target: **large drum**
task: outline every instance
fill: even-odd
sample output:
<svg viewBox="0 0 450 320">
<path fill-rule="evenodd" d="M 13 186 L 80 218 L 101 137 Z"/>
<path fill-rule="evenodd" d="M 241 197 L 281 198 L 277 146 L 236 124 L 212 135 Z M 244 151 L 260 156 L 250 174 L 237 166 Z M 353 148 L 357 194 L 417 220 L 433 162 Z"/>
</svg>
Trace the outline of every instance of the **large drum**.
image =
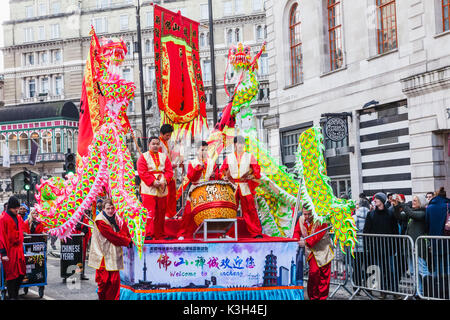
<svg viewBox="0 0 450 320">
<path fill-rule="evenodd" d="M 229 182 L 223 181 L 206 181 L 192 187 L 189 194 L 191 202 L 191 209 L 195 222 L 198 226 L 202 223 L 204 219 L 218 219 L 237 218 L 237 206 L 235 196 L 236 187 Z"/>
</svg>

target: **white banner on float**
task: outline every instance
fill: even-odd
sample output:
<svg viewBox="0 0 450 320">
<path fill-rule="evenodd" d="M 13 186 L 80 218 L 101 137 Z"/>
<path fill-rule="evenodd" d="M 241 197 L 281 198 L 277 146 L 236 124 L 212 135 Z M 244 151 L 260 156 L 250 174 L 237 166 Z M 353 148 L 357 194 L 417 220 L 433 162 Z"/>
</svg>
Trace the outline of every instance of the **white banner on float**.
<svg viewBox="0 0 450 320">
<path fill-rule="evenodd" d="M 124 249 L 124 259 L 125 267 L 121 274 L 121 283 L 134 289 L 147 290 L 193 288 L 216 288 L 249 287 L 284 286 L 295 285 L 297 242 L 271 242 L 231 243 L 162 244 L 146 244 L 144 248 L 142 259 L 139 259 L 136 249 Z"/>
</svg>

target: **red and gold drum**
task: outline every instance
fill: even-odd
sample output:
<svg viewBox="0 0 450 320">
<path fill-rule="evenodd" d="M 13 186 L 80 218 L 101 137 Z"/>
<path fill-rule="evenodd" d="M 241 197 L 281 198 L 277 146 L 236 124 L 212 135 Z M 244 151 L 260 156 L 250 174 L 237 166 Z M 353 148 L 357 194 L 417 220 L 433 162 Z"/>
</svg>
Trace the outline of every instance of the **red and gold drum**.
<svg viewBox="0 0 450 320">
<path fill-rule="evenodd" d="M 223 181 L 206 181 L 193 186 L 189 194 L 191 203 L 191 208 L 195 223 L 198 227 L 202 223 L 204 219 L 218 219 L 237 218 L 237 206 L 235 196 L 236 187 L 229 182 Z"/>
</svg>

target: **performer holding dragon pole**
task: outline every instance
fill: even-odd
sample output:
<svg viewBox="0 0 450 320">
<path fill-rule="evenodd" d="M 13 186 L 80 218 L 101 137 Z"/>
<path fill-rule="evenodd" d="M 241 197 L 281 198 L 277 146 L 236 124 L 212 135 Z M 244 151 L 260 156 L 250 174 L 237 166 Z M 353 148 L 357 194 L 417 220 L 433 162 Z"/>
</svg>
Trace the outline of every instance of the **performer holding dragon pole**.
<svg viewBox="0 0 450 320">
<path fill-rule="evenodd" d="M 260 222 L 255 204 L 255 188 L 259 185 L 257 180 L 261 178 L 260 170 L 261 170 L 260 166 L 252 154 L 245 152 L 245 138 L 241 136 L 234 137 L 234 148 L 235 152 L 228 155 L 224 161 L 220 171 L 224 179 L 237 184 L 238 188 L 236 191 L 236 202 L 241 204 L 242 215 L 246 223 L 246 225 L 251 237 L 256 238 L 262 238 L 262 227 Z"/>
<path fill-rule="evenodd" d="M 149 216 L 146 225 L 146 240 L 154 239 L 157 240 L 163 239 L 166 237 L 164 229 L 165 220 L 165 216 L 167 205 L 168 185 L 171 181 L 173 177 L 173 172 L 171 163 L 168 157 L 163 153 L 159 152 L 160 148 L 160 139 L 155 136 L 149 138 L 149 151 L 141 155 L 137 164 L 138 173 L 141 180 L 141 194 L 144 207 L 148 210 Z"/>
<path fill-rule="evenodd" d="M 187 177 L 191 185 L 191 189 L 201 182 L 218 179 L 219 177 L 219 173 L 218 166 L 212 160 L 208 158 L 208 145 L 206 141 L 202 141 L 199 145 L 197 151 L 197 157 L 193 160 L 189 162 L 188 166 Z M 185 207 L 180 228 L 177 235 L 179 240 L 183 240 L 186 238 L 192 238 L 194 232 L 196 227 L 192 213 L 190 200 L 188 197 Z"/>
</svg>

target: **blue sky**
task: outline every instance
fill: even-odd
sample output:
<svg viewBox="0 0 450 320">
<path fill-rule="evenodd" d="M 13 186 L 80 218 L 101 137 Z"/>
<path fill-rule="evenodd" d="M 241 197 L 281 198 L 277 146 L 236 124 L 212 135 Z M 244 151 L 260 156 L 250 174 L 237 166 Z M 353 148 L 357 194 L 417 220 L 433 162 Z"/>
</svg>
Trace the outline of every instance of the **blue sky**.
<svg viewBox="0 0 450 320">
<path fill-rule="evenodd" d="M 7 0 L 0 0 L 0 6 L 3 10 L 0 10 L 0 47 L 3 47 L 4 44 L 3 39 L 3 26 L 1 25 L 4 21 L 9 20 L 9 16 L 10 12 L 9 11 L 9 1 Z M 3 55 L 1 51 L 0 54 L 0 72 L 3 72 Z"/>
</svg>

